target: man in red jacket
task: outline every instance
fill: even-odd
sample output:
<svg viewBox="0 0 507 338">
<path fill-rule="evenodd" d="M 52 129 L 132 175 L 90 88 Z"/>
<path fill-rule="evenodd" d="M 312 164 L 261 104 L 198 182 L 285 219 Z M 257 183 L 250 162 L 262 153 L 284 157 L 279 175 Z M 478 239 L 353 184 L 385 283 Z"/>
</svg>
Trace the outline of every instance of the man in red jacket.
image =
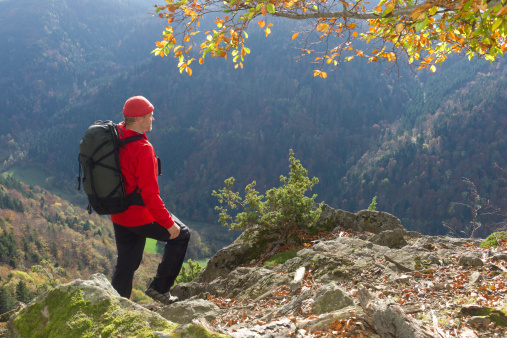
<svg viewBox="0 0 507 338">
<path fill-rule="evenodd" d="M 126 195 L 135 192 L 140 193 L 144 205 L 132 205 L 124 212 L 111 215 L 111 219 L 113 223 L 118 254 L 116 267 L 112 279 L 112 284 L 121 296 L 129 298 L 131 294 L 133 277 L 141 262 L 147 237 L 166 242 L 162 259 L 158 267 L 156 275 L 146 291 L 147 295 L 165 304 L 169 304 L 177 301 L 177 297 L 171 296 L 169 291 L 180 271 L 183 263 L 190 237 L 189 229 L 180 221 L 168 212 L 160 196 L 158 181 L 159 168 L 153 147 L 148 140 L 145 132 L 151 131 L 152 127 L 154 106 L 143 96 L 136 96 L 128 99 L 123 108 L 124 121 L 119 124 L 121 139 L 140 134 L 144 139 L 128 143 L 124 148 L 120 148 L 119 157 Z"/>
</svg>

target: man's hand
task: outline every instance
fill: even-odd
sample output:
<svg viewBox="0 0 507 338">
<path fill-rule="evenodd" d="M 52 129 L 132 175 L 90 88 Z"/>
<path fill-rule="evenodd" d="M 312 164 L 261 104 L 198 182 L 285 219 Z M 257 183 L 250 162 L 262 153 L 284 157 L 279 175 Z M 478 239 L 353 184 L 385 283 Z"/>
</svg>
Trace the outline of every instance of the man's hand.
<svg viewBox="0 0 507 338">
<path fill-rule="evenodd" d="M 169 228 L 168 229 L 168 230 L 170 234 L 170 238 L 171 240 L 177 238 L 179 236 L 180 232 L 180 227 L 175 223 Z"/>
</svg>

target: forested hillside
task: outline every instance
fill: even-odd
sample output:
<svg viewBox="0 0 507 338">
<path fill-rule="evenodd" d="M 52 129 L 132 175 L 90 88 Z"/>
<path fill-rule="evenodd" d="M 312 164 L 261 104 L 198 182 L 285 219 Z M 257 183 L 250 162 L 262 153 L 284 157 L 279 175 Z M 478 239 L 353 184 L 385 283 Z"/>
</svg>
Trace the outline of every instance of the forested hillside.
<svg viewBox="0 0 507 338">
<path fill-rule="evenodd" d="M 223 180 L 234 175 L 239 190 L 254 179 L 260 191 L 277 185 L 281 174 L 287 174 L 289 149 L 320 182 L 314 189 L 321 200 L 336 208 L 355 211 L 368 207 L 373 197 L 377 195 L 378 209 L 391 212 L 402 219 L 407 228 L 430 234 L 444 233 L 441 221 L 464 223 L 469 217 L 465 210 L 453 206 L 452 202 L 460 202 L 466 192 L 461 177 L 469 177 L 476 185 L 481 195 L 494 201 L 502 198 L 503 188 L 493 164 L 504 165 L 505 62 L 494 64 L 457 59 L 449 61 L 435 73 L 402 68 L 388 73 L 362 61 L 346 63 L 324 80 L 313 77 L 314 66 L 307 60 L 296 62 L 299 51 L 290 47 L 293 23 L 275 22 L 278 29 L 268 37 L 254 26 L 249 32 L 248 44 L 252 51 L 242 69 L 235 70 L 230 61 L 207 60 L 205 67 L 196 65 L 192 76 L 181 75 L 175 66 L 176 60 L 149 57 L 163 21 L 146 16 L 151 2 L 141 4 L 127 1 L 108 2 L 90 1 L 78 3 L 67 1 L 46 0 L 45 5 L 35 8 L 22 1 L 0 1 L 3 28 L 1 55 L 3 62 L 0 83 L 7 94 L 1 97 L 1 116 L 10 123 L 3 124 L 0 155 L 5 170 L 35 167 L 45 171 L 45 187 L 65 192 L 70 201 L 85 207 L 84 195 L 76 192 L 78 142 L 85 129 L 97 119 L 120 120 L 123 103 L 131 95 L 144 95 L 154 103 L 156 121 L 149 137 L 163 162 L 162 195 L 170 210 L 184 219 L 212 223 L 217 221 L 211 190 L 223 187 Z M 225 235 L 214 229 L 207 239 Z M 22 11 L 22 19 L 13 19 Z M 32 22 L 28 29 L 25 20 Z"/>
</svg>

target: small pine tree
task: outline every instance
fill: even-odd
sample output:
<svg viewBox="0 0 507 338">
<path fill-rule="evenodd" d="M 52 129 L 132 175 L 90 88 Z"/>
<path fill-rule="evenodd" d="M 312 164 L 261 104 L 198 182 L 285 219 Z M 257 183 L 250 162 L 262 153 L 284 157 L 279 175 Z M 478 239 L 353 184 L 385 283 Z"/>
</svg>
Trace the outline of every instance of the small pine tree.
<svg viewBox="0 0 507 338">
<path fill-rule="evenodd" d="M 376 211 L 377 203 L 376 201 L 377 197 L 378 196 L 374 196 L 371 203 L 368 208 L 367 210 L 372 211 Z"/>
<path fill-rule="evenodd" d="M 17 285 L 15 295 L 16 293 L 16 300 L 17 300 L 24 303 L 29 303 L 33 297 L 26 284 L 23 280 L 20 280 Z"/>
<path fill-rule="evenodd" d="M 0 287 L 0 315 L 4 314 L 14 309 L 16 305 L 16 301 L 12 295 L 7 288 L 3 287 Z M 6 322 L 9 318 L 9 316 L 2 316 L 4 317 L 0 318 L 0 322 Z"/>
</svg>

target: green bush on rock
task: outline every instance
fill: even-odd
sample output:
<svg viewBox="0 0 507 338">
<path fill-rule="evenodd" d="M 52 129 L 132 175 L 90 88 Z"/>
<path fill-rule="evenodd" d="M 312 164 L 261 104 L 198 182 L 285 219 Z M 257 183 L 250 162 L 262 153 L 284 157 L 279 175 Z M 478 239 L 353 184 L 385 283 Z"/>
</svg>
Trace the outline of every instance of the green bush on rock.
<svg viewBox="0 0 507 338">
<path fill-rule="evenodd" d="M 317 196 L 308 197 L 304 194 L 319 182 L 315 177 L 310 180 L 307 174 L 307 170 L 301 165 L 300 161 L 294 158 L 294 154 L 291 149 L 289 153 L 290 170 L 289 178 L 282 175 L 280 179 L 283 186 L 266 191 L 265 196 L 255 190 L 256 182 L 254 181 L 245 187 L 245 198 L 240 197 L 240 193 L 231 191 L 235 180 L 233 176 L 225 181 L 226 187 L 217 192 L 213 191 L 212 195 L 218 198 L 220 205 L 214 208 L 220 212 L 220 222 L 232 230 L 245 230 L 250 235 L 256 230 L 280 234 L 285 232 L 289 228 L 308 228 L 313 226 L 321 215 L 321 204 L 314 210 L 314 201 Z M 230 213 L 242 209 L 234 217 Z"/>
</svg>

